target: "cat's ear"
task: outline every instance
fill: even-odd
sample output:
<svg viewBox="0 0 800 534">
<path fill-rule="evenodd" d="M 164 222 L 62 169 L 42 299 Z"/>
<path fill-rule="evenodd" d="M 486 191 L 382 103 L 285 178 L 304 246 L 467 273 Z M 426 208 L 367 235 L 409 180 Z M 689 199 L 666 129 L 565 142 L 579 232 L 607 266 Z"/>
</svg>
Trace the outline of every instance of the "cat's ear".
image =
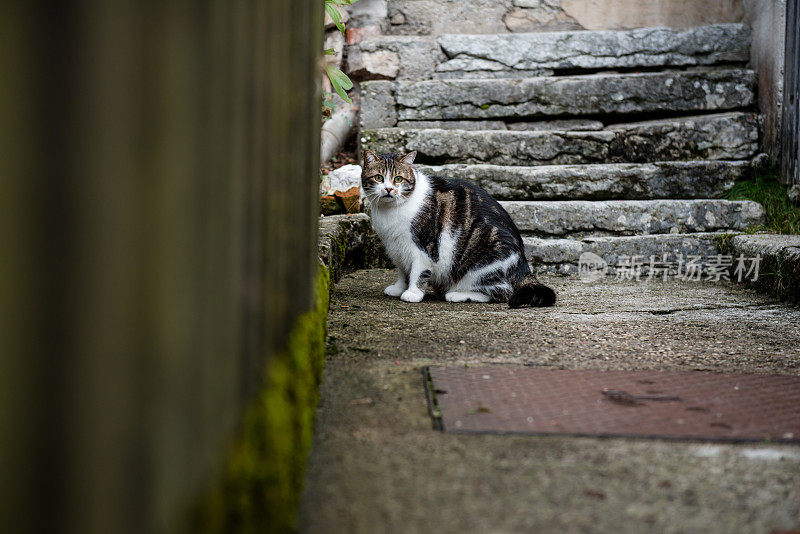
<svg viewBox="0 0 800 534">
<path fill-rule="evenodd" d="M 363 159 L 365 164 L 368 164 L 377 162 L 379 158 L 378 157 L 375 153 L 368 149 L 365 149 L 363 155 Z"/>
<path fill-rule="evenodd" d="M 415 158 L 417 154 L 417 151 L 413 151 L 408 154 L 404 156 L 399 159 L 401 162 L 409 165 L 413 164 Z"/>
</svg>

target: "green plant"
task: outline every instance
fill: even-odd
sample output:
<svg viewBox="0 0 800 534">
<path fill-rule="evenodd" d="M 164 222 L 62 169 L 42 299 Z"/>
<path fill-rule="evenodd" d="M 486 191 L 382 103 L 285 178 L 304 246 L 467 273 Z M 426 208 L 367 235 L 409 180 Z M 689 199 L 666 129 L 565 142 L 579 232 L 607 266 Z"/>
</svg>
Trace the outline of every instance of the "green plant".
<svg viewBox="0 0 800 534">
<path fill-rule="evenodd" d="M 348 103 L 353 102 L 345 92 L 353 87 L 353 83 L 348 76 L 335 66 L 329 65 L 326 68 L 326 73 L 331 83 L 332 87 L 343 100 Z M 345 34 L 345 27 L 342 21 L 342 16 L 338 6 L 351 5 L 359 0 L 324 0 L 325 10 L 341 33 Z M 332 48 L 324 50 L 324 55 L 334 55 L 335 51 Z M 327 104 L 323 103 L 323 115 Z"/>
<path fill-rule="evenodd" d="M 726 196 L 727 200 L 752 200 L 761 204 L 765 210 L 765 223 L 748 228 L 748 232 L 757 232 L 764 231 L 783 234 L 800 234 L 800 209 L 792 204 L 786 192 L 786 185 L 781 182 L 776 168 L 772 168 L 756 172 L 754 177 L 736 183 Z"/>
</svg>

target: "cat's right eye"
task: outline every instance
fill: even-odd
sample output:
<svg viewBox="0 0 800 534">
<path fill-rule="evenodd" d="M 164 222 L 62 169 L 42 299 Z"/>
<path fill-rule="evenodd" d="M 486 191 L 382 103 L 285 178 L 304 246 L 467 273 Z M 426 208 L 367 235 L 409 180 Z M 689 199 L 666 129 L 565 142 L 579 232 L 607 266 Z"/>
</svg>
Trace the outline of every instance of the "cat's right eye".
<svg viewBox="0 0 800 534">
<path fill-rule="evenodd" d="M 376 175 L 372 177 L 372 180 L 377 183 L 383 182 L 384 181 L 384 177 L 381 175 Z"/>
</svg>

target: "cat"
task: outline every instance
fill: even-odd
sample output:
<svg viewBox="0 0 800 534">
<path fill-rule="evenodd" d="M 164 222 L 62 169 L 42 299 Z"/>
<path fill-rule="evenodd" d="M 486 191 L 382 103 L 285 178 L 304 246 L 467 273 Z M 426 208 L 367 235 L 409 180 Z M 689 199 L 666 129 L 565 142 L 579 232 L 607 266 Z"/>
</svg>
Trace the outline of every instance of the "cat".
<svg viewBox="0 0 800 534">
<path fill-rule="evenodd" d="M 407 302 L 421 302 L 428 284 L 448 302 L 506 302 L 513 308 L 524 306 L 552 306 L 556 301 L 556 292 L 538 281 L 525 258 L 523 243 L 518 229 L 502 206 L 480 187 L 463 180 L 427 176 L 413 167 L 416 151 L 405 155 L 391 154 L 379 155 L 369 150 L 363 150 L 362 190 L 369 203 L 373 227 L 398 271 L 398 281 L 387 287 L 384 293 Z"/>
</svg>

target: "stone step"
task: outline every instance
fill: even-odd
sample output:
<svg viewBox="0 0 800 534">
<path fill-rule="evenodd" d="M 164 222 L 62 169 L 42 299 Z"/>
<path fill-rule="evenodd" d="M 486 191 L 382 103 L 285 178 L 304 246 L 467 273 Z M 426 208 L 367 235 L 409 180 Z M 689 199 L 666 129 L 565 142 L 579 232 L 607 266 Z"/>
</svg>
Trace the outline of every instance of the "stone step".
<svg viewBox="0 0 800 534">
<path fill-rule="evenodd" d="M 434 78 L 503 77 L 549 75 L 557 71 L 587 69 L 624 69 L 745 63 L 749 60 L 750 28 L 743 24 L 715 24 L 685 29 L 647 28 L 619 31 L 585 31 L 496 34 L 453 34 L 437 36 L 377 36 L 367 38 L 347 48 L 348 73 L 359 79 L 396 79 L 419 80 Z"/>
<path fill-rule="evenodd" d="M 598 262 L 608 266 L 607 274 L 617 274 L 620 268 L 630 271 L 633 266 L 642 263 L 641 274 L 645 275 L 649 273 L 650 261 L 658 269 L 670 268 L 672 272 L 666 275 L 674 277 L 691 262 L 708 263 L 718 255 L 718 242 L 725 234 L 716 232 L 694 233 L 589 237 L 582 239 L 565 239 L 561 238 L 545 239 L 527 236 L 523 238 L 526 256 L 537 272 L 554 272 L 562 274 L 573 274 L 579 272 L 580 263 Z"/>
<path fill-rule="evenodd" d="M 753 71 L 742 69 L 697 69 L 699 70 L 627 74 L 611 74 L 513 79 L 434 80 L 414 82 L 369 81 L 363 83 L 360 119 L 362 129 L 396 126 L 398 120 L 434 120 L 557 117 L 562 118 L 568 116 L 637 114 L 659 112 L 719 111 L 748 107 L 754 100 L 755 78 Z"/>
<path fill-rule="evenodd" d="M 497 200 L 593 200 L 626 199 L 630 200 L 716 198 L 720 197 L 733 186 L 734 182 L 751 176 L 751 167 L 747 161 L 692 161 L 642 164 L 553 165 L 533 167 L 459 164 L 438 166 L 416 165 L 417 169 L 429 175 L 468 180 L 480 186 Z"/>
<path fill-rule="evenodd" d="M 434 129 L 414 130 L 399 128 L 362 129 L 360 139 L 362 148 L 367 148 L 379 153 L 418 151 L 417 162 L 432 164 L 459 163 L 489 163 L 499 165 L 555 165 L 692 160 L 743 159 L 753 157 L 758 151 L 758 118 L 754 113 L 729 113 L 615 125 L 599 131 L 469 131 Z"/>
<path fill-rule="evenodd" d="M 764 209 L 759 203 L 749 201 L 705 200 L 629 200 L 575 201 L 500 201 L 523 234 L 530 234 L 541 237 L 566 237 L 581 238 L 589 236 L 638 235 L 745 230 L 748 226 L 761 223 L 764 217 Z"/>
<path fill-rule="evenodd" d="M 794 305 L 800 305 L 800 235 L 760 234 L 748 235 L 728 236 L 720 242 L 720 248 L 723 253 L 734 257 L 759 258 L 760 264 L 759 277 L 754 280 L 753 277 L 744 277 L 748 284 L 758 290 L 773 295 Z M 733 267 L 731 274 L 732 279 L 736 281 L 743 280 Z"/>
<path fill-rule="evenodd" d="M 555 120 L 531 121 L 474 120 L 398 121 L 396 127 L 410 129 L 439 129 L 462 130 L 501 130 L 524 131 L 594 131 L 604 129 L 604 124 L 600 121 L 588 119 L 557 119 Z"/>
</svg>

